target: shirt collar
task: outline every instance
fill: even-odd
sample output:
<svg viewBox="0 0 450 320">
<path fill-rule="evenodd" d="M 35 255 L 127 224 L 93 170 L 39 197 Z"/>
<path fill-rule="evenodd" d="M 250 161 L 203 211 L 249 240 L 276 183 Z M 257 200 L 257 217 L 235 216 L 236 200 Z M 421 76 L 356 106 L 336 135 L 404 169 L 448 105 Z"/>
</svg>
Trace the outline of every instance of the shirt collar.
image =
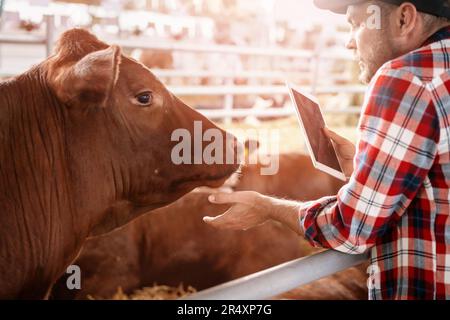
<svg viewBox="0 0 450 320">
<path fill-rule="evenodd" d="M 440 41 L 447 39 L 450 39 L 450 25 L 439 30 L 427 39 L 423 45 L 424 46 L 430 45 L 432 43 Z"/>
</svg>

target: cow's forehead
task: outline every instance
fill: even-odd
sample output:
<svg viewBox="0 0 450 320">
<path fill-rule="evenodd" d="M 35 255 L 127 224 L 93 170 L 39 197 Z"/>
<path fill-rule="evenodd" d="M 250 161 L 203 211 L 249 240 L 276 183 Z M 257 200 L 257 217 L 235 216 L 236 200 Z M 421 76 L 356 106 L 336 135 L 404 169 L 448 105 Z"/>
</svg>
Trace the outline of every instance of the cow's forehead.
<svg viewBox="0 0 450 320">
<path fill-rule="evenodd" d="M 152 75 L 151 71 L 144 65 L 131 57 L 122 55 L 121 70 L 121 72 L 125 72 L 130 71 L 131 76 L 136 76 L 148 74 L 146 75 Z"/>
<path fill-rule="evenodd" d="M 128 56 L 123 56 L 120 68 L 119 78 L 122 76 L 131 87 L 146 85 L 150 85 L 152 87 L 163 87 L 163 85 L 160 81 L 151 71 L 151 70 L 140 62 Z"/>
</svg>

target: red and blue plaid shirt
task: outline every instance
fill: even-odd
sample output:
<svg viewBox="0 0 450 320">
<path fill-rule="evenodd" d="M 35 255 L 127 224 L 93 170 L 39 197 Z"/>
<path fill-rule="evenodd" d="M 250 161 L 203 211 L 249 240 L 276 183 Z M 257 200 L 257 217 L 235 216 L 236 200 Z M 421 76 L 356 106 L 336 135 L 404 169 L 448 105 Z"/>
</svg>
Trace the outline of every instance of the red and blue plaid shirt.
<svg viewBox="0 0 450 320">
<path fill-rule="evenodd" d="M 437 32 L 419 49 L 387 63 L 377 72 L 368 89 L 359 124 L 359 138 L 354 164 L 355 170 L 349 181 L 335 196 L 305 203 L 300 213 L 300 222 L 306 237 L 313 245 L 329 248 L 352 254 L 371 252 L 371 276 L 374 285 L 369 286 L 369 299 L 450 299 L 450 48 L 450 26 Z"/>
</svg>

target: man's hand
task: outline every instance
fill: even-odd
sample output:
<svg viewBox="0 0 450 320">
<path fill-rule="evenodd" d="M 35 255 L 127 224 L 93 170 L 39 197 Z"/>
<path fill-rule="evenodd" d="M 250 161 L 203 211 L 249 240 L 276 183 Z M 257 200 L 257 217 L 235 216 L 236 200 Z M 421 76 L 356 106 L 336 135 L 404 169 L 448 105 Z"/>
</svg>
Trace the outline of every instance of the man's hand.
<svg viewBox="0 0 450 320">
<path fill-rule="evenodd" d="M 283 200 L 265 196 L 253 191 L 242 191 L 231 193 L 218 193 L 210 195 L 209 201 L 216 204 L 225 204 L 232 203 L 233 205 L 224 213 L 215 217 L 204 217 L 203 220 L 207 223 L 220 229 L 239 230 L 246 230 L 262 224 L 271 219 L 281 222 L 292 229 L 299 234 L 301 233 L 298 215 L 301 204 L 295 201 Z"/>
<path fill-rule="evenodd" d="M 356 150 L 355 146 L 352 142 L 341 136 L 335 132 L 325 127 L 323 130 L 326 136 L 330 138 L 333 142 L 343 170 L 346 177 L 350 177 L 354 170 L 353 165 L 353 161 L 355 154 Z"/>
<path fill-rule="evenodd" d="M 270 206 L 264 203 L 268 201 L 261 194 L 251 191 L 241 191 L 243 192 L 225 193 L 218 193 L 210 195 L 208 199 L 211 203 L 220 204 L 224 204 L 233 203 L 233 206 L 224 213 L 215 217 L 204 217 L 203 220 L 215 227 L 222 229 L 245 230 L 261 224 L 270 219 Z"/>
</svg>

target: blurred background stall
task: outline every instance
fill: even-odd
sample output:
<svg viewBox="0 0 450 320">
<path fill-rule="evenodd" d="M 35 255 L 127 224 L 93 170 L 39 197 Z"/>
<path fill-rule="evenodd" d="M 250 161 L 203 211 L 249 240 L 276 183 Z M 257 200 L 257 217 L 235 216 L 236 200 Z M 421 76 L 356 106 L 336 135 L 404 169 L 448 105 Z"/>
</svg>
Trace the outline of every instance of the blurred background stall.
<svg viewBox="0 0 450 320">
<path fill-rule="evenodd" d="M 356 128 L 365 87 L 358 82 L 359 69 L 345 45 L 348 29 L 345 17 L 316 9 L 310 0 L 74 0 L 68 1 L 34 0 L 0 0 L 0 80 L 20 74 L 51 55 L 57 38 L 63 31 L 75 27 L 87 28 L 107 43 L 121 45 L 124 52 L 147 66 L 171 91 L 185 102 L 236 135 L 243 141 L 251 137 L 242 135 L 249 132 L 263 132 L 257 136 L 260 156 L 275 151 L 269 144 L 278 144 L 276 151 L 281 153 L 278 174 L 273 176 L 259 176 L 263 161 L 244 168 L 241 179 L 226 187 L 238 190 L 252 190 L 271 195 L 301 200 L 310 200 L 337 193 L 342 183 L 312 167 L 296 117 L 284 83 L 288 81 L 317 96 L 321 103 L 328 126 L 351 140 L 356 141 Z M 146 291 L 138 290 L 138 299 L 160 297 L 170 298 L 192 292 L 192 287 L 185 291 L 180 282 L 203 289 L 312 252 L 309 244 L 297 242 L 298 237 L 276 226 L 255 230 L 248 234 L 215 231 L 204 224 L 200 217 L 214 210 L 207 200 L 210 190 L 190 194 L 188 198 L 134 223 L 104 238 L 94 239 L 86 245 L 77 263 L 83 268 L 85 285 L 78 298 L 94 297 L 137 298 L 130 293 L 156 282 L 177 287 L 154 287 Z M 362 299 L 367 296 L 365 271 L 366 266 L 345 271 L 303 287 L 284 296 L 289 299 Z M 67 298 L 66 282 L 63 278 L 53 292 L 53 298 Z M 142 238 L 159 245 L 140 248 Z M 167 236 L 174 233 L 178 238 Z M 131 267 L 136 266 L 141 273 Z"/>
<path fill-rule="evenodd" d="M 1 0 L 0 41 L 0 77 L 5 78 L 19 74 L 51 54 L 55 39 L 62 31 L 75 27 L 82 27 L 90 30 L 103 40 L 121 45 L 126 52 L 149 67 L 173 92 L 190 105 L 231 130 L 235 128 L 281 128 L 282 151 L 298 150 L 304 146 L 284 84 L 289 81 L 318 96 L 322 104 L 329 125 L 355 141 L 354 128 L 357 122 L 364 89 L 357 81 L 358 68 L 352 60 L 352 54 L 345 49 L 347 26 L 344 17 L 317 10 L 309 0 L 206 0 L 72 0 L 68 1 L 34 0 Z"/>
</svg>

